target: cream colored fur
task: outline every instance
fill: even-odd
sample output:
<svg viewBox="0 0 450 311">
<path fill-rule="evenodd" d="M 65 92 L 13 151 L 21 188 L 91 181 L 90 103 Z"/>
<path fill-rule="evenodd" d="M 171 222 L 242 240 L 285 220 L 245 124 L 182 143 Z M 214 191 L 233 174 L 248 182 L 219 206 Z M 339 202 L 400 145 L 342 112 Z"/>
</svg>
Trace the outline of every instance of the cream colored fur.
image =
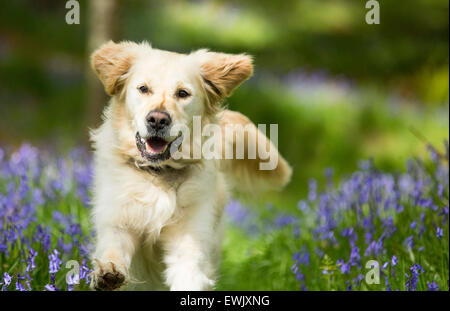
<svg viewBox="0 0 450 311">
<path fill-rule="evenodd" d="M 147 43 L 138 44 L 130 42 L 114 43 L 109 41 L 92 54 L 92 66 L 112 98 L 105 110 L 103 124 L 91 133 L 94 149 L 95 173 L 93 191 L 93 210 L 92 217 L 96 232 L 96 246 L 93 259 L 96 268 L 92 275 L 92 287 L 99 289 L 164 290 L 214 290 L 220 258 L 223 229 L 223 209 L 230 196 L 231 188 L 241 181 L 249 191 L 258 186 L 283 187 L 289 180 L 292 171 L 286 161 L 279 155 L 279 165 L 274 171 L 259 171 L 254 160 L 169 160 L 151 165 L 161 168 L 161 171 L 145 170 L 135 165 L 135 161 L 143 161 L 135 143 L 135 132 L 145 132 L 145 116 L 151 110 L 157 108 L 169 112 L 174 124 L 185 124 L 189 126 L 193 116 L 201 116 L 203 125 L 214 123 L 224 125 L 228 123 L 252 123 L 239 113 L 220 109 L 219 102 L 230 94 L 238 85 L 251 76 L 253 69 L 251 59 L 245 55 L 232 55 L 201 50 L 187 55 L 168 52 L 151 48 Z M 179 100 L 173 94 L 179 86 L 188 89 L 192 94 L 189 99 Z M 258 143 L 270 144 L 269 140 L 254 127 L 250 135 L 258 135 Z M 151 90 L 151 94 L 140 94 L 136 88 L 144 82 Z"/>
</svg>

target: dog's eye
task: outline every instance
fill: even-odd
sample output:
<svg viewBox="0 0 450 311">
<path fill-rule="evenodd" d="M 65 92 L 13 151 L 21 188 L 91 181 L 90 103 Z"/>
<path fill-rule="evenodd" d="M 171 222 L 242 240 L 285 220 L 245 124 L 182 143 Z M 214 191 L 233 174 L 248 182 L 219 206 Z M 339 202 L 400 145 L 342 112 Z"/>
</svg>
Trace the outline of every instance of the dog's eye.
<svg viewBox="0 0 450 311">
<path fill-rule="evenodd" d="M 178 89 L 177 96 L 180 98 L 185 98 L 191 95 L 185 90 L 183 89 L 179 90 Z"/>
<path fill-rule="evenodd" d="M 139 86 L 138 89 L 140 93 L 145 94 L 149 92 L 149 90 L 147 86 L 143 85 L 141 86 Z"/>
</svg>

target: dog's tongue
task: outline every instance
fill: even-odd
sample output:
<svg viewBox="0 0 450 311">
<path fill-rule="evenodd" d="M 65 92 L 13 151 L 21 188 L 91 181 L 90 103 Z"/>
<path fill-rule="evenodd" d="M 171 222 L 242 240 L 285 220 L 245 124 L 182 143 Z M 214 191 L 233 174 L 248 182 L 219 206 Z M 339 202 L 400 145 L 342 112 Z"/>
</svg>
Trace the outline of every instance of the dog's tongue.
<svg viewBox="0 0 450 311">
<path fill-rule="evenodd" d="M 150 149 L 153 153 L 160 153 L 164 151 L 165 151 L 165 147 L 166 147 L 168 143 L 165 140 L 157 138 L 153 138 L 148 140 L 147 139 L 147 144 Z"/>
</svg>

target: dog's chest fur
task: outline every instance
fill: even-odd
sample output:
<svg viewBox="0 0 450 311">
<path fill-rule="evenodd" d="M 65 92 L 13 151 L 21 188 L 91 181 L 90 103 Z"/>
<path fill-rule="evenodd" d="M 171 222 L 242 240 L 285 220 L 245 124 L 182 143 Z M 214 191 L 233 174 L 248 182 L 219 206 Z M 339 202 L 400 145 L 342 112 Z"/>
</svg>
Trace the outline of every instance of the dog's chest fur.
<svg viewBox="0 0 450 311">
<path fill-rule="evenodd" d="M 96 160 L 94 182 L 94 217 L 97 230 L 101 230 L 106 225 L 113 225 L 133 232 L 146 240 L 155 241 L 164 227 L 177 222 L 186 210 L 211 200 L 211 197 L 215 197 L 220 187 L 218 180 L 220 174 L 215 168 L 213 162 L 205 161 L 198 164 L 192 164 L 178 169 L 166 167 L 158 169 L 143 168 L 114 154 L 105 140 L 100 140 L 95 154 Z"/>
</svg>

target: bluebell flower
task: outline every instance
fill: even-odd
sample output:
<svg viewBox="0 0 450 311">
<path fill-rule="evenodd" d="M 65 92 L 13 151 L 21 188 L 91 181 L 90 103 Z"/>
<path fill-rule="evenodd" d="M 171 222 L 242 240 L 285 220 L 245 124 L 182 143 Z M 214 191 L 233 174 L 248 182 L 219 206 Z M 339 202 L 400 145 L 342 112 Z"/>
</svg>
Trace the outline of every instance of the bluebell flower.
<svg viewBox="0 0 450 311">
<path fill-rule="evenodd" d="M 296 263 L 298 266 L 303 265 L 304 265 L 307 267 L 309 267 L 310 263 L 310 255 L 308 251 L 307 251 L 305 247 L 304 246 L 301 250 L 293 255 L 293 259 Z"/>
<path fill-rule="evenodd" d="M 386 275 L 384 275 L 385 281 L 386 291 L 391 291 L 391 286 L 388 279 Z"/>
<path fill-rule="evenodd" d="M 27 263 L 26 272 L 28 273 L 32 271 L 36 268 L 35 259 L 37 255 L 37 252 L 33 250 L 35 249 L 29 248 L 29 255 L 27 258 Z"/>
<path fill-rule="evenodd" d="M 437 227 L 436 230 L 436 235 L 438 239 L 441 239 L 443 236 L 443 229 L 439 227 Z"/>
<path fill-rule="evenodd" d="M 90 282 L 90 275 L 93 270 L 88 267 L 86 259 L 83 259 L 81 264 L 80 269 L 79 276 L 80 280 L 84 279 L 88 285 Z"/>
<path fill-rule="evenodd" d="M 426 227 L 425 224 L 422 224 L 420 227 L 418 235 L 418 238 L 421 239 L 421 238 L 425 232 L 426 231 Z"/>
<path fill-rule="evenodd" d="M 45 286 L 45 290 L 50 291 L 56 291 L 60 290 L 55 286 L 57 285 L 51 284 L 46 284 Z"/>
<path fill-rule="evenodd" d="M 248 208 L 244 207 L 239 201 L 235 200 L 231 200 L 225 207 L 225 211 L 231 219 L 231 222 L 245 230 L 248 234 L 253 235 L 259 232 L 259 230 L 255 222 L 256 215 Z"/>
<path fill-rule="evenodd" d="M 298 220 L 295 216 L 289 215 L 280 215 L 275 218 L 274 223 L 275 227 L 279 229 L 283 228 L 289 225 L 294 224 L 298 222 Z"/>
<path fill-rule="evenodd" d="M 45 201 L 42 190 L 38 188 L 34 188 L 33 191 L 32 196 L 32 200 L 34 204 L 38 205 L 42 205 L 46 202 Z"/>
<path fill-rule="evenodd" d="M 351 281 L 347 281 L 345 282 L 346 284 L 346 291 L 351 291 L 352 290 L 352 286 L 350 282 Z"/>
<path fill-rule="evenodd" d="M 24 277 L 20 275 L 20 273 L 17 274 L 16 286 L 16 290 L 21 291 L 26 291 L 26 290 L 22 284 L 19 282 L 24 279 L 26 279 Z"/>
<path fill-rule="evenodd" d="M 6 288 L 10 285 L 12 281 L 12 277 L 6 272 L 4 272 L 3 277 L 2 289 L 5 290 L 6 290 Z"/>
<path fill-rule="evenodd" d="M 340 267 L 341 274 L 346 274 L 350 273 L 350 265 L 344 262 Z"/>
<path fill-rule="evenodd" d="M 55 248 L 49 256 L 49 273 L 52 274 L 57 273 L 59 270 L 62 263 L 61 259 L 59 257 L 59 252 Z"/>
<path fill-rule="evenodd" d="M 360 282 L 364 279 L 364 275 L 362 274 L 360 274 L 353 280 L 356 285 L 357 286 L 359 287 L 360 286 Z"/>
<path fill-rule="evenodd" d="M 63 238 L 61 237 L 59 238 L 58 239 L 58 247 L 63 251 L 61 252 L 69 254 L 72 250 L 73 246 L 74 245 L 70 242 L 66 244 L 63 242 Z"/>
<path fill-rule="evenodd" d="M 304 213 L 308 213 L 310 210 L 308 203 L 304 200 L 300 200 L 297 205 L 297 208 Z"/>
<path fill-rule="evenodd" d="M 350 258 L 349 263 L 353 266 L 360 265 L 361 255 L 360 257 L 359 248 L 357 246 L 353 246 L 351 250 Z"/>
<path fill-rule="evenodd" d="M 415 244 L 414 243 L 414 236 L 412 235 L 408 237 L 407 237 L 404 242 L 404 244 L 406 249 L 409 250 L 413 249 Z"/>
<path fill-rule="evenodd" d="M 314 179 L 310 179 L 308 185 L 309 192 L 308 193 L 308 200 L 311 202 L 316 200 L 317 196 L 317 181 Z"/>
<path fill-rule="evenodd" d="M 315 247 L 314 251 L 319 258 L 322 258 L 324 256 L 324 252 L 318 247 Z"/>
<path fill-rule="evenodd" d="M 428 291 L 439 291 L 439 287 L 438 286 L 435 282 L 435 281 L 430 282 L 432 283 L 428 282 L 427 281 L 427 285 Z"/>
<path fill-rule="evenodd" d="M 418 279 L 419 275 L 423 273 L 424 271 L 423 267 L 422 266 L 418 264 L 415 264 L 410 268 L 411 276 L 410 278 L 407 274 L 408 279 L 406 283 L 406 289 L 409 291 L 414 291 L 417 289 Z"/>
<path fill-rule="evenodd" d="M 80 282 L 80 275 L 78 274 L 69 274 L 67 277 L 66 282 L 68 286 L 68 290 L 71 291 L 74 289 L 74 286 L 79 284 Z"/>
</svg>

